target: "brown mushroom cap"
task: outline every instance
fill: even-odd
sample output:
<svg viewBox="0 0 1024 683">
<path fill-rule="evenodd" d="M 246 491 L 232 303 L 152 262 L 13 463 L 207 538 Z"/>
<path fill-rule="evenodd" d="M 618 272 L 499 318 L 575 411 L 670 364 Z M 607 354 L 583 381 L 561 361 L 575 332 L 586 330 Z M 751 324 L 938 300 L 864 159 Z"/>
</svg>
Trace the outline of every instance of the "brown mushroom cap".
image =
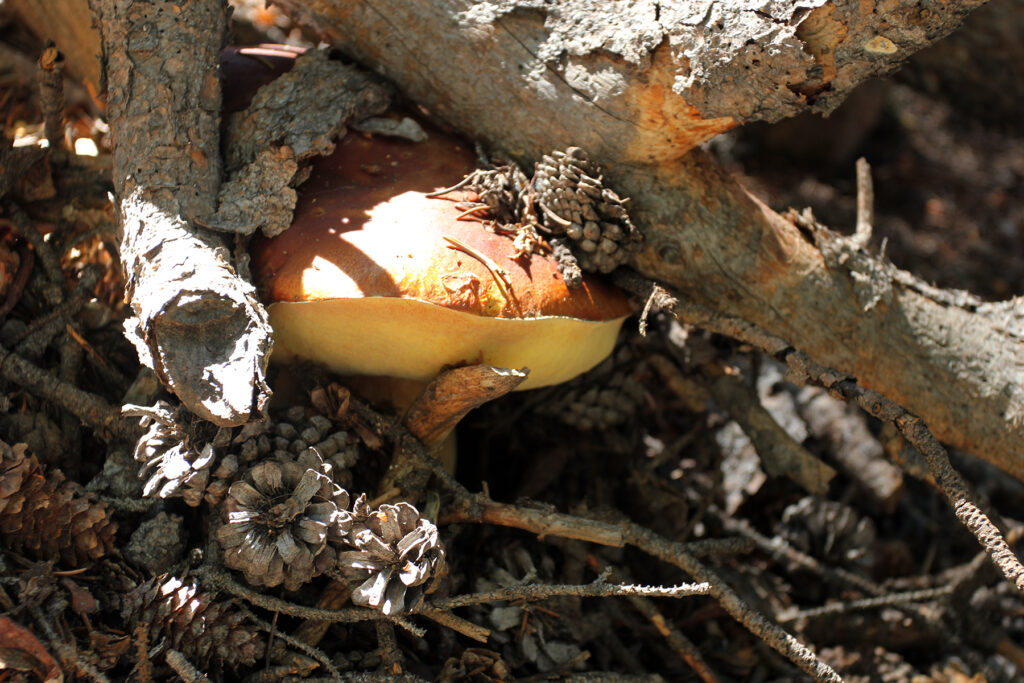
<svg viewBox="0 0 1024 683">
<path fill-rule="evenodd" d="M 516 259 L 511 238 L 488 231 L 479 221 L 456 219 L 461 212 L 454 202 L 424 195 L 457 182 L 473 168 L 473 153 L 448 136 L 430 129 L 428 141 L 419 143 L 349 133 L 334 154 L 315 163 L 310 179 L 302 186 L 292 227 L 274 239 L 255 239 L 252 249 L 254 275 L 266 301 L 275 333 L 275 359 L 298 357 L 320 362 L 337 372 L 430 380 L 445 366 L 481 363 L 502 367 L 531 368 L 523 389 L 563 382 L 596 365 L 612 350 L 619 328 L 631 309 L 623 293 L 595 278 L 585 278 L 582 287 L 569 290 L 552 257 L 534 254 Z"/>
</svg>

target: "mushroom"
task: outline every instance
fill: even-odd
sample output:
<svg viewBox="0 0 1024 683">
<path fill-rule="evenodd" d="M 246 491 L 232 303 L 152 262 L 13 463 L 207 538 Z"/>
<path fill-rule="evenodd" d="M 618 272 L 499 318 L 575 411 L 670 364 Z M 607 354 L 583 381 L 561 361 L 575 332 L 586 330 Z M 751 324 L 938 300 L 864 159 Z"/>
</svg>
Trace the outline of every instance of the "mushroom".
<svg viewBox="0 0 1024 683">
<path fill-rule="evenodd" d="M 592 368 L 611 352 L 622 323 L 631 310 L 625 294 L 599 279 L 587 277 L 579 287 L 569 289 L 550 254 L 518 254 L 511 237 L 463 215 L 458 202 L 427 195 L 457 182 L 473 167 L 473 155 L 455 139 L 431 128 L 427 141 L 417 142 L 357 134 L 346 135 L 331 156 L 316 160 L 307 183 L 302 184 L 292 226 L 278 237 L 254 239 L 251 249 L 254 278 L 267 304 L 275 340 L 273 360 L 310 359 L 342 375 L 378 377 L 373 383 L 403 412 L 445 368 L 480 364 L 502 368 L 528 368 L 528 378 L 504 382 L 520 390 L 562 383 Z M 442 394 L 448 396 L 459 383 L 449 380 Z M 365 380 L 355 388 L 365 391 Z"/>
</svg>

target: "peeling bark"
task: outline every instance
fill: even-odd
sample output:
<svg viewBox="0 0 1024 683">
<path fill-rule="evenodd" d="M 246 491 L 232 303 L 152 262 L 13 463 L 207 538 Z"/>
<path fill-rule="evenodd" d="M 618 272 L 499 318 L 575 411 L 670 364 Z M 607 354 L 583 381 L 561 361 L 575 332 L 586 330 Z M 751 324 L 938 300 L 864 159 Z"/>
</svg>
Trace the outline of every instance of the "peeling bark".
<svg viewBox="0 0 1024 683">
<path fill-rule="evenodd" d="M 226 33 L 226 4 L 220 0 L 187 0 L 177 6 L 155 0 L 91 0 L 101 30 L 108 88 L 106 101 L 113 143 L 113 179 L 119 202 L 122 236 L 120 254 L 126 278 L 126 296 L 134 316 L 125 323 L 127 337 L 134 343 L 141 359 L 193 412 L 222 426 L 240 424 L 261 411 L 269 395 L 265 374 L 272 330 L 253 287 L 236 273 L 229 251 L 217 236 L 195 226 L 215 213 L 221 173 L 218 127 L 221 105 L 218 65 Z"/>
<path fill-rule="evenodd" d="M 336 0 L 287 0 L 288 7 L 318 24 L 340 47 L 393 79 L 408 95 L 465 132 L 528 163 L 553 149 L 580 144 L 603 166 L 613 186 L 633 198 L 630 214 L 646 235 L 646 249 L 633 260 L 640 272 L 668 284 L 680 295 L 718 311 L 750 320 L 916 412 L 947 443 L 972 452 L 1024 479 L 1024 388 L 1024 300 L 982 305 L 963 295 L 928 288 L 853 245 L 857 258 L 825 258 L 828 246 L 820 229 L 818 240 L 751 198 L 693 145 L 741 122 L 757 119 L 773 120 L 810 107 L 829 109 L 866 77 L 895 68 L 908 54 L 949 31 L 976 2 L 933 4 L 894 1 L 886 5 L 828 3 L 800 18 L 800 8 L 774 18 L 740 7 L 743 18 L 700 24 L 709 30 L 697 37 L 686 22 L 668 11 L 682 4 L 564 2 L 553 6 L 531 1 L 466 3 L 413 0 L 353 4 Z M 751 104 L 734 110 L 714 103 L 724 98 Z M 754 41 L 754 45 L 729 41 L 737 32 Z M 717 4 L 709 4 L 704 13 L 729 12 Z M 751 60 L 760 48 L 767 52 L 758 65 Z M 719 38 L 733 49 L 716 53 Z M 883 294 L 872 306 L 871 286 Z M 718 99 L 694 96 L 716 90 Z"/>
</svg>

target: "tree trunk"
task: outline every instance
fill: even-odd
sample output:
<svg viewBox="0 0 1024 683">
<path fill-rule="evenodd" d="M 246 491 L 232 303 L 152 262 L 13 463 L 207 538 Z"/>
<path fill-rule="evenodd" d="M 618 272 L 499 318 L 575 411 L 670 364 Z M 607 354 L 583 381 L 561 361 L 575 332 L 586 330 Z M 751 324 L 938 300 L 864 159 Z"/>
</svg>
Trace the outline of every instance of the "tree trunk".
<svg viewBox="0 0 1024 683">
<path fill-rule="evenodd" d="M 950 31 L 976 2 L 927 5 L 915 2 L 825 4 L 813 9 L 770 4 L 755 11 L 720 4 L 640 3 L 496 1 L 471 5 L 451 0 L 397 0 L 355 4 L 339 0 L 286 0 L 292 11 L 321 27 L 338 47 L 387 75 L 413 99 L 468 134 L 527 163 L 556 148 L 579 144 L 603 164 L 613 186 L 632 197 L 631 214 L 647 240 L 633 265 L 644 274 L 669 285 L 680 297 L 755 323 L 915 411 L 946 443 L 970 451 L 1024 479 L 1024 388 L 1024 300 L 984 305 L 963 293 L 935 291 L 822 230 L 811 236 L 749 197 L 695 145 L 730 127 L 752 120 L 775 120 L 807 109 L 828 110 L 867 77 L 893 69 L 911 53 Z"/>
</svg>

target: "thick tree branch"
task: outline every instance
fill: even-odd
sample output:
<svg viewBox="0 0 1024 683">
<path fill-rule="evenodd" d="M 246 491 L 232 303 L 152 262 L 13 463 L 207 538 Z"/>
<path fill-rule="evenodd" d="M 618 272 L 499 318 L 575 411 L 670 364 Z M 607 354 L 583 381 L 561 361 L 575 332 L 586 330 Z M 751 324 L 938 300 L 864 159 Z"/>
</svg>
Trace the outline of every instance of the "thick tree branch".
<svg viewBox="0 0 1024 683">
<path fill-rule="evenodd" d="M 907 54 L 950 31 L 976 1 L 924 6 L 912 1 L 861 16 L 852 2 L 829 3 L 803 17 L 779 17 L 798 26 L 797 35 L 787 38 L 775 19 L 748 11 L 742 21 L 723 16 L 722 29 L 705 19 L 727 10 L 711 3 L 694 20 L 705 32 L 685 38 L 686 17 L 669 18 L 663 2 L 659 19 L 646 15 L 646 3 L 631 3 L 623 15 L 595 18 L 592 3 L 580 0 L 551 5 L 522 1 L 466 3 L 414 1 L 349 4 L 334 0 L 288 0 L 287 4 L 322 26 L 339 46 L 391 77 L 407 94 L 464 131 L 529 163 L 552 149 L 581 144 L 607 169 L 607 179 L 622 193 L 632 197 L 631 216 L 645 233 L 646 247 L 633 264 L 646 275 L 666 283 L 681 296 L 721 312 L 743 318 L 796 343 L 821 362 L 840 369 L 920 415 L 939 437 L 1024 479 L 1024 455 L 1017 451 L 1024 435 L 1024 343 L 1022 302 L 982 305 L 962 295 L 930 289 L 824 230 L 802 230 L 750 197 L 693 145 L 740 122 L 757 118 L 776 119 L 808 106 L 830 107 L 866 77 L 895 67 Z M 711 99 L 733 98 L 735 106 L 710 105 L 693 94 L 713 89 L 721 91 Z M 743 31 L 756 45 L 728 41 Z M 732 60 L 723 59 L 722 45 L 733 45 Z M 803 84 L 804 95 L 796 97 L 791 87 Z"/>
<path fill-rule="evenodd" d="M 282 5 L 324 30 L 336 44 L 401 85 L 415 101 L 423 102 L 455 126 L 533 160 L 552 146 L 538 144 L 550 136 L 585 148 L 602 159 L 643 163 L 675 158 L 722 131 L 753 120 L 775 121 L 809 110 L 831 112 L 855 86 L 872 76 L 891 71 L 910 55 L 958 27 L 964 15 L 984 0 L 945 3 L 899 0 L 883 7 L 844 0 L 770 1 L 753 8 L 745 3 L 636 0 L 610 4 L 604 0 L 478 0 L 394 0 L 354 3 L 343 0 L 281 0 Z M 550 135 L 533 136 L 540 120 Z"/>
<path fill-rule="evenodd" d="M 264 375 L 272 336 L 265 312 L 252 286 L 239 277 L 220 238 L 195 226 L 215 213 L 221 177 L 219 122 L 221 103 L 218 63 L 226 34 L 226 4 L 220 0 L 188 0 L 175 6 L 154 0 L 92 0 L 101 31 L 108 83 L 107 106 L 114 145 L 114 182 L 120 204 L 122 229 L 121 258 L 126 277 L 126 295 L 135 317 L 126 322 L 126 331 L 141 357 L 193 412 L 220 425 L 241 424 L 262 408 L 269 394 Z"/>
</svg>

